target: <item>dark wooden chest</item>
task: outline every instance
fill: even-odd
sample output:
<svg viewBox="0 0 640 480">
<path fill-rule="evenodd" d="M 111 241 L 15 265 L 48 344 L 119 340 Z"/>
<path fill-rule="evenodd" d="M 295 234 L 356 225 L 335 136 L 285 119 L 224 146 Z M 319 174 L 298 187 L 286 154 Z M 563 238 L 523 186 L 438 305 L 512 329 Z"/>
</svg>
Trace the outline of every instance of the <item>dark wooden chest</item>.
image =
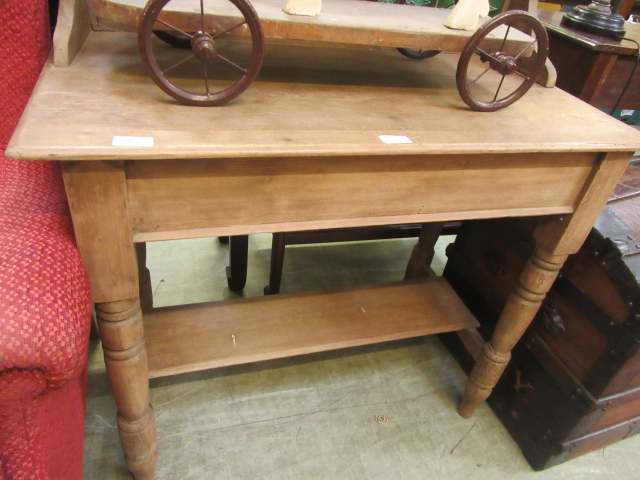
<svg viewBox="0 0 640 480">
<path fill-rule="evenodd" d="M 544 469 L 640 432 L 640 167 L 632 164 L 579 253 L 570 257 L 523 340 L 513 352 L 513 360 L 489 400 L 489 404 L 507 428 L 534 469 Z M 498 316 L 532 249 L 531 235 L 537 219 L 523 221 L 505 219 L 465 223 L 455 242 L 447 250 L 448 259 L 444 275 L 482 324 L 480 331 L 484 338 L 489 338 Z M 464 366 L 471 367 L 471 359 L 455 337 L 447 336 L 444 340 Z"/>
</svg>

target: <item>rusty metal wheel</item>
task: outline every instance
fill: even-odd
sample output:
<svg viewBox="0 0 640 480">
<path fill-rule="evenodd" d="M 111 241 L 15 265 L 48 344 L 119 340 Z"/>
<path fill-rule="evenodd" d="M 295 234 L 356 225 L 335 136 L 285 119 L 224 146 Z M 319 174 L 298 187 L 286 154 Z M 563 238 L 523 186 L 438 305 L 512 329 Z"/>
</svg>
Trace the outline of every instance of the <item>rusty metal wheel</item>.
<svg viewBox="0 0 640 480">
<path fill-rule="evenodd" d="M 264 56 L 264 35 L 256 12 L 247 0 L 149 0 L 142 16 L 138 33 L 138 44 L 143 62 L 155 83 L 167 94 L 185 104 L 197 106 L 213 106 L 225 103 L 235 98 L 247 89 L 259 72 Z M 155 40 L 152 35 L 162 37 L 159 31 L 168 33 L 163 36 L 179 38 L 189 48 L 182 50 L 176 49 Z M 186 5 L 190 1 L 194 4 Z"/>
<path fill-rule="evenodd" d="M 512 104 L 523 96 L 532 86 L 544 67 L 548 52 L 549 43 L 546 29 L 534 16 L 522 11 L 507 11 L 495 17 L 476 31 L 463 50 L 458 63 L 456 81 L 459 93 L 465 103 L 474 110 L 487 112 L 501 109 Z M 500 27 L 505 31 L 498 36 L 489 34 Z M 523 30 L 530 37 L 523 40 Z M 521 40 L 515 44 L 516 36 Z"/>
</svg>

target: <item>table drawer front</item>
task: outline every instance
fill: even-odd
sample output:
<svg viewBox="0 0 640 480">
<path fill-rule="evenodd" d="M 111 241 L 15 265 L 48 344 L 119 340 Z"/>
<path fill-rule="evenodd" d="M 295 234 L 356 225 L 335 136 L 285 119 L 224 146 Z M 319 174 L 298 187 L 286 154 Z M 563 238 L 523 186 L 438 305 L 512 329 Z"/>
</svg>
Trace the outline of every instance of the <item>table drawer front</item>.
<svg viewBox="0 0 640 480">
<path fill-rule="evenodd" d="M 208 229 L 221 235 L 388 223 L 401 223 L 406 220 L 423 221 L 427 220 L 477 218 L 494 216 L 569 213 L 591 173 L 596 154 L 586 154 L 474 155 L 456 157 L 438 156 L 358 157 L 194 160 L 151 162 L 130 162 L 127 166 L 129 198 L 134 229 L 137 241 L 151 240 L 143 234 L 155 234 L 154 239 L 162 239 L 161 232 L 174 232 L 172 239 L 199 236 L 187 231 Z"/>
</svg>

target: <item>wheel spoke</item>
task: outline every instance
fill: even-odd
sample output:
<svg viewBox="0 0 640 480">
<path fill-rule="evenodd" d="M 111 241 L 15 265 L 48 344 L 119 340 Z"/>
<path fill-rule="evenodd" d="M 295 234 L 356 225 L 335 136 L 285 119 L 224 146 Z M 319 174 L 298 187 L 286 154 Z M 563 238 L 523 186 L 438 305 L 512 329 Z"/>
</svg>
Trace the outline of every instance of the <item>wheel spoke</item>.
<svg viewBox="0 0 640 480">
<path fill-rule="evenodd" d="M 537 40 L 536 38 L 533 42 L 522 51 L 514 57 L 514 60 L 516 60 L 523 54 L 529 50 L 536 44 Z"/>
<path fill-rule="evenodd" d="M 227 33 L 247 23 L 246 19 L 245 21 L 242 22 L 234 26 L 233 26 L 222 32 L 217 34 L 214 36 L 213 37 L 214 40 Z"/>
<path fill-rule="evenodd" d="M 510 30 L 511 28 L 511 24 L 509 24 L 502 43 L 499 51 L 502 52 L 506 43 L 507 38 Z"/>
<path fill-rule="evenodd" d="M 503 84 L 505 77 L 505 75 L 503 75 L 501 80 L 499 84 L 493 100 L 491 101 L 494 102 L 497 100 L 499 92 Z"/>
<path fill-rule="evenodd" d="M 214 22 L 212 9 L 207 0 L 194 0 L 190 20 L 175 15 L 175 8 L 170 5 L 170 0 L 149 0 L 149 7 L 145 8 L 139 19 L 138 43 L 142 60 L 155 84 L 168 95 L 186 105 L 207 106 L 220 105 L 234 99 L 248 88 L 257 76 L 264 59 L 264 35 L 255 11 L 246 0 L 226 0 L 227 7 L 236 9 L 224 14 L 228 21 Z M 251 50 L 242 52 L 218 50 L 218 44 L 224 34 L 231 36 L 241 35 L 249 39 Z M 157 47 L 156 37 L 170 45 L 185 49 L 172 52 Z M 225 77 L 218 81 L 219 74 Z M 223 72 L 217 72 L 219 66 Z"/>
<path fill-rule="evenodd" d="M 194 53 L 193 55 L 192 53 L 191 55 L 180 61 L 168 68 L 164 70 L 162 70 L 162 73 L 165 74 L 171 70 L 183 64 L 189 60 L 195 57 Z"/>
<path fill-rule="evenodd" d="M 191 35 L 172 25 L 158 18 L 156 21 L 166 26 L 171 29 L 176 31 L 189 38 L 193 38 L 193 35 Z"/>
<path fill-rule="evenodd" d="M 489 66 L 477 77 L 474 80 L 468 84 L 468 88 L 472 86 L 483 76 L 492 68 Z"/>
<path fill-rule="evenodd" d="M 456 84 L 462 100 L 474 110 L 486 112 L 499 110 L 512 104 L 522 97 L 530 88 L 540 73 L 547 56 L 548 42 L 547 32 L 541 22 L 526 12 L 507 11 L 499 14 L 477 29 L 470 42 L 462 50 L 456 75 Z M 514 37 L 522 26 L 530 34 L 522 40 Z M 481 67 L 477 65 L 476 54 L 481 61 L 488 64 Z M 488 71 L 495 69 L 500 78 L 493 74 L 487 75 Z M 473 87 L 474 83 L 483 86 L 483 88 Z M 490 34 L 496 35 L 492 40 Z M 520 64 L 526 59 L 525 65 Z M 517 70 L 527 68 L 522 72 Z"/>
<path fill-rule="evenodd" d="M 205 33 L 204 21 L 204 0 L 200 0 L 200 7 L 201 25 L 201 32 L 204 33 Z"/>
<path fill-rule="evenodd" d="M 238 65 L 232 61 L 223 56 L 219 54 L 216 54 L 217 57 L 233 66 L 246 73 L 247 70 L 244 68 Z"/>
<path fill-rule="evenodd" d="M 202 62 L 204 71 L 205 84 L 206 88 L 207 96 L 210 95 L 210 91 L 208 75 L 206 63 L 207 62 L 203 60 Z"/>
<path fill-rule="evenodd" d="M 499 61 L 496 57 L 491 54 L 490 54 L 487 52 L 486 52 L 479 47 L 476 47 L 477 52 L 478 51 L 483 55 L 496 61 Z"/>
</svg>

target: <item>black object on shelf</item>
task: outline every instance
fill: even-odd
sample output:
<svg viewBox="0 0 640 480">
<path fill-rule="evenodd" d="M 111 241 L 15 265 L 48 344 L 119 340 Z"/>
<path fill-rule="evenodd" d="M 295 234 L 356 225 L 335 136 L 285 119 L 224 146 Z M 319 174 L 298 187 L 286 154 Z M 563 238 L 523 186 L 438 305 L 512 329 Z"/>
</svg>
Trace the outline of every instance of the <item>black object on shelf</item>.
<svg viewBox="0 0 640 480">
<path fill-rule="evenodd" d="M 561 25 L 577 30 L 598 35 L 616 38 L 622 38 L 625 34 L 625 20 L 621 15 L 612 13 L 610 0 L 595 0 L 587 6 L 580 5 L 575 7 L 569 12 L 565 14 L 561 22 Z"/>
</svg>

